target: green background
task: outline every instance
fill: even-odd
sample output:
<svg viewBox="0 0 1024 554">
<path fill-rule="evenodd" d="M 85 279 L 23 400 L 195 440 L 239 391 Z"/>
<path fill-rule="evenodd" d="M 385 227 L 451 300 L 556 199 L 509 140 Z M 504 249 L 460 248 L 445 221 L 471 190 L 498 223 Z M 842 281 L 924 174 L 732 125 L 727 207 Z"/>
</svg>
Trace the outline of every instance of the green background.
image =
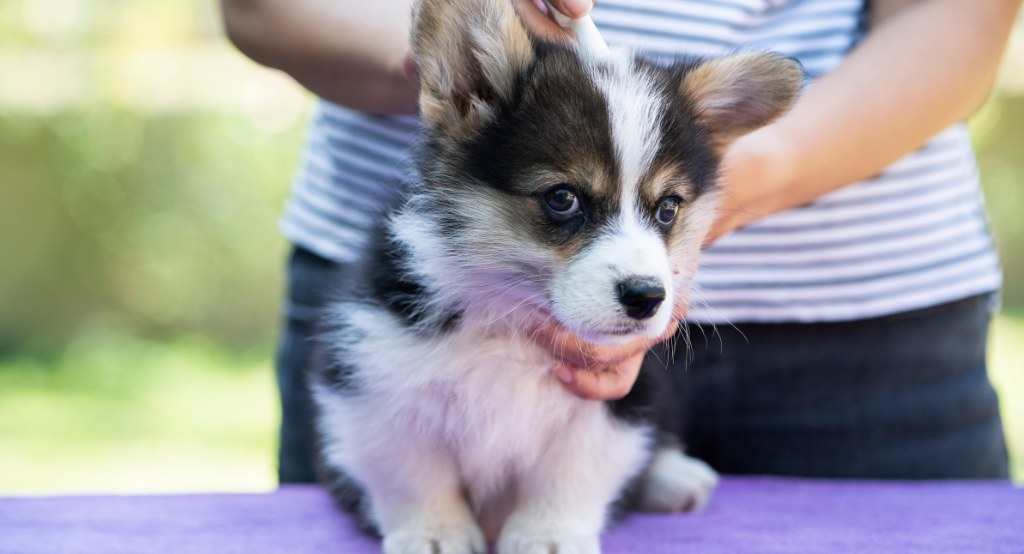
<svg viewBox="0 0 1024 554">
<path fill-rule="evenodd" d="M 7 0 L 0 3 L 0 492 L 262 490 L 275 486 L 274 455 L 277 414 L 270 361 L 279 311 L 285 246 L 275 227 L 299 153 L 311 99 L 286 77 L 253 65 L 223 40 L 216 3 L 209 0 Z M 999 388 L 1018 479 L 1024 478 L 1024 296 L 1024 34 L 1018 30 L 996 94 L 972 122 L 993 223 L 1006 271 L 1004 310 L 995 323 L 991 350 L 993 379 Z"/>
</svg>

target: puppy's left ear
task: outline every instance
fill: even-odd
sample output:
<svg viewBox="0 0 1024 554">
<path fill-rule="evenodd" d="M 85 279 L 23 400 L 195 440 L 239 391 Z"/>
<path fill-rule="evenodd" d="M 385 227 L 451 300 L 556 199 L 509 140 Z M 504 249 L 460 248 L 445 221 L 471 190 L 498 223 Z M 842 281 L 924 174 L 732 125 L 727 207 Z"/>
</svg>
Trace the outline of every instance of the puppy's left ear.
<svg viewBox="0 0 1024 554">
<path fill-rule="evenodd" d="M 420 0 L 414 9 L 412 27 L 412 46 L 420 82 L 419 106 L 421 118 L 426 126 L 447 134 L 460 134 L 468 131 L 488 120 L 497 101 L 508 97 L 512 94 L 516 76 L 527 68 L 534 58 L 531 39 L 510 0 Z"/>
<path fill-rule="evenodd" d="M 722 152 L 737 138 L 766 125 L 787 111 L 796 99 L 803 79 L 803 72 L 799 63 L 793 59 L 761 52 L 743 52 L 720 58 L 707 60 L 684 74 L 679 90 L 690 100 L 699 121 L 706 129 L 717 151 Z"/>
</svg>

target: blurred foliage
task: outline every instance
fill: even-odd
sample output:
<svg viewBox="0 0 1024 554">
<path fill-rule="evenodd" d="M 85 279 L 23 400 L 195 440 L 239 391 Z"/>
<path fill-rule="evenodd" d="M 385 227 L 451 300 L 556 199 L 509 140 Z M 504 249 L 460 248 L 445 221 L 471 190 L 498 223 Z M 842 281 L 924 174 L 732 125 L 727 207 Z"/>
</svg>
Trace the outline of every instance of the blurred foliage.
<svg viewBox="0 0 1024 554">
<path fill-rule="evenodd" d="M 4 0 L 0 2 L 0 444 L 0 491 L 259 489 L 273 484 L 272 452 L 276 410 L 268 361 L 278 317 L 285 246 L 275 227 L 298 157 L 309 98 L 292 82 L 241 57 L 223 39 L 216 0 Z M 1002 89 L 972 123 L 993 224 L 1006 270 L 1005 306 L 1024 311 L 1024 132 L 1024 63 L 1018 63 Z M 1024 453 L 1024 378 L 1019 370 L 1024 340 L 1024 317 L 999 319 L 995 329 L 993 378 L 1001 389 L 1008 434 L 1016 452 Z M 1024 39 L 1018 31 L 1015 60 L 1024 60 Z M 1017 455 L 1017 476 L 1024 476 L 1024 456 Z"/>
<path fill-rule="evenodd" d="M 184 337 L 171 341 L 141 340 L 119 332 L 100 331 L 78 335 L 56 355 L 43 357 L 25 355 L 0 361 L 0 438 L 0 493 L 55 492 L 178 492 L 204 490 L 238 491 L 271 490 L 277 481 L 273 454 L 278 408 L 272 374 L 265 353 L 230 351 L 204 337 Z"/>
<path fill-rule="evenodd" d="M 1024 484 L 1024 371 L 1021 371 L 1021 360 L 1024 360 L 1024 311 L 1013 311 L 996 317 L 991 328 L 989 353 L 989 374 L 994 386 L 1000 394 L 1000 405 L 1007 445 L 1010 453 L 1011 474 L 1017 483 Z"/>
<path fill-rule="evenodd" d="M 0 337 L 8 346 L 53 345 L 97 324 L 171 336 L 184 332 L 198 332 L 234 343 L 266 339 L 275 320 L 283 247 L 274 224 L 295 162 L 297 147 L 295 137 L 270 138 L 238 117 L 216 114 L 145 116 L 109 107 L 86 113 L 57 114 L 44 118 L 17 116 L 0 119 L 0 161 L 5 186 L 0 211 L 0 256 L 8 262 L 0 275 Z"/>
<path fill-rule="evenodd" d="M 299 153 L 305 98 L 294 85 L 233 53 L 220 36 L 213 2 L 38 0 L 0 3 L 0 73 L 10 78 L 0 81 L 0 259 L 5 260 L 0 276 L 0 350 L 48 349 L 94 327 L 115 328 L 149 336 L 173 337 L 182 333 L 199 333 L 233 345 L 267 341 L 276 323 L 284 247 L 275 225 Z M 171 83 L 149 69 L 165 62 L 183 75 Z M 79 78 L 46 76 L 66 67 L 70 59 Z M 53 94 L 58 85 L 73 92 Z"/>
<path fill-rule="evenodd" d="M 0 73 L 10 77 L 0 81 L 0 258 L 6 261 L 0 275 L 0 351 L 48 349 L 94 327 L 115 328 L 146 336 L 171 338 L 183 333 L 201 333 L 233 346 L 268 340 L 275 326 L 285 246 L 275 225 L 299 152 L 307 98 L 293 84 L 233 53 L 221 36 L 216 4 L 211 0 L 128 2 L 113 0 L 12 0 L 0 4 Z M 1024 95 L 1002 94 L 989 103 L 973 124 L 993 220 L 1007 272 L 1005 299 L 1008 306 L 1024 306 L 1024 250 L 1018 246 L 1024 238 L 1024 162 L 1018 154 L 1024 150 Z"/>
<path fill-rule="evenodd" d="M 979 164 L 993 230 L 1004 269 L 1004 304 L 1011 309 L 1024 309 L 1024 90 L 1021 95 L 998 94 L 991 99 L 972 121 L 972 132 L 978 153 Z M 1024 73 L 1024 66 L 1019 69 Z"/>
<path fill-rule="evenodd" d="M 119 332 L 94 332 L 77 336 L 57 355 L 42 357 L 25 355 L 0 362 L 0 494 L 91 492 L 167 493 L 209 490 L 232 491 L 259 491 L 272 489 L 276 482 L 273 450 L 278 411 L 272 375 L 267 359 L 258 351 L 228 351 L 207 338 L 184 337 L 171 341 L 140 340 Z M 1024 373 L 1017 369 L 1024 354 L 1024 313 L 998 317 L 993 325 L 991 354 L 992 380 L 1002 392 L 1001 407 L 1016 480 L 1024 483 L 1024 402 L 1019 402 L 1024 386 Z"/>
</svg>

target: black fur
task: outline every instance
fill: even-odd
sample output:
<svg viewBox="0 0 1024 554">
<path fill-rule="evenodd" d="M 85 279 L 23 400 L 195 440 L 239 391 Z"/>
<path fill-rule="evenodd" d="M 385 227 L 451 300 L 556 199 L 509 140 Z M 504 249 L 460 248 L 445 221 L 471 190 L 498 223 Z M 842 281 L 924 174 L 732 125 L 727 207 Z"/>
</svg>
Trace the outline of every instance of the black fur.
<svg viewBox="0 0 1024 554">
<path fill-rule="evenodd" d="M 416 154 L 422 185 L 433 191 L 422 206 L 438 222 L 442 235 L 455 241 L 465 230 L 457 209 L 447 203 L 468 186 L 478 185 L 523 201 L 525 206 L 539 206 L 544 190 L 562 181 L 579 193 L 586 210 L 583 228 L 568 231 L 544 220 L 538 208 L 535 223 L 523 227 L 524 236 L 556 247 L 569 241 L 584 247 L 602 230 L 602 223 L 619 211 L 619 174 L 606 101 L 585 73 L 574 53 L 564 45 L 534 43 L 536 58 L 519 79 L 514 93 L 505 102 L 494 97 L 496 117 L 481 129 L 464 137 L 431 137 L 429 128 Z M 348 299 L 382 305 L 409 327 L 421 332 L 446 332 L 459 325 L 460 313 L 426 313 L 430 292 L 404 267 L 409 255 L 402 244 L 390 238 L 386 221 L 373 235 L 363 260 L 343 282 L 349 285 Z M 673 167 L 681 171 L 691 188 L 689 201 L 712 188 L 719 162 L 687 99 L 678 93 L 682 75 L 693 66 L 685 64 L 666 70 L 641 63 L 653 74 L 667 102 L 661 129 L 664 138 L 653 163 L 654 168 Z M 669 444 L 674 434 L 674 388 L 666 369 L 649 364 L 643 368 L 633 389 L 622 399 L 605 403 L 612 415 L 626 423 L 658 429 L 658 444 Z M 366 516 L 365 495 L 356 483 L 340 472 L 328 468 L 321 460 L 319 474 L 341 507 L 359 515 L 367 529 L 375 531 Z M 345 345 L 325 345 L 317 378 L 345 393 L 358 393 L 357 375 L 343 361 Z M 642 187 L 652 218 L 664 192 Z M 635 499 L 636 487 L 627 487 L 616 507 L 629 507 Z M 532 177 L 539 173 L 558 175 L 556 182 L 535 182 Z M 465 180 L 453 184 L 452 174 Z M 399 203 L 391 211 L 403 208 Z"/>
<path fill-rule="evenodd" d="M 679 168 L 694 188 L 693 193 L 696 198 L 715 187 L 720 157 L 712 149 L 707 130 L 699 124 L 691 100 L 678 92 L 685 75 L 701 64 L 700 59 L 677 63 L 666 69 L 655 71 L 656 82 L 667 102 L 666 108 L 662 114 L 661 131 L 662 140 L 652 166 L 656 168 L 666 165 L 672 165 Z M 638 64 L 653 67 L 651 63 L 640 60 Z"/>
<path fill-rule="evenodd" d="M 457 311 L 441 314 L 429 314 L 425 309 L 429 293 L 418 279 L 408 271 L 405 262 L 409 256 L 407 248 L 391 237 L 386 220 L 372 232 L 365 251 L 365 255 L 349 275 L 340 277 L 341 281 L 347 284 L 349 289 L 340 300 L 352 300 L 378 304 L 386 308 L 408 326 L 431 332 L 435 331 L 446 332 L 452 330 L 460 320 L 461 314 Z M 438 324 L 427 330 L 420 326 L 428 316 L 437 316 L 430 322 Z M 403 205 L 400 200 L 389 212 L 401 209 Z"/>
<path fill-rule="evenodd" d="M 368 248 L 368 252 L 372 253 L 367 263 L 363 265 L 364 275 L 360 281 L 368 286 L 367 297 L 385 306 L 407 325 L 413 326 L 421 322 L 425 315 L 422 310 L 427 293 L 422 284 L 407 272 L 402 263 L 408 256 L 407 249 L 400 243 L 390 238 L 385 228 L 380 228 L 374 234 Z"/>
<path fill-rule="evenodd" d="M 538 243 L 554 245 L 587 242 L 587 230 L 596 231 L 607 217 L 618 210 L 619 199 L 613 186 L 595 187 L 600 183 L 615 183 L 618 172 L 606 102 L 584 71 L 575 53 L 563 45 L 534 42 L 535 60 L 517 80 L 517 86 L 507 101 L 495 101 L 495 117 L 478 132 L 457 139 L 427 135 L 420 147 L 417 158 L 428 186 L 443 189 L 449 186 L 447 176 L 455 173 L 475 183 L 511 196 L 521 197 L 528 206 L 540 208 L 544 192 L 553 185 L 566 182 L 586 205 L 584 220 L 563 224 L 538 216 L 534 223 L 521 230 Z M 438 210 L 440 227 L 447 236 L 455 237 L 464 231 L 461 220 L 449 211 Z M 555 176 L 553 180 L 538 182 L 533 178 L 540 171 Z"/>
<path fill-rule="evenodd" d="M 466 145 L 462 168 L 482 183 L 511 194 L 528 195 L 536 193 L 536 189 L 523 187 L 535 169 L 542 168 L 569 175 L 574 174 L 582 164 L 599 167 L 609 181 L 614 180 L 618 171 L 606 101 L 587 75 L 575 54 L 564 46 L 538 42 L 534 44 L 536 59 L 519 81 L 511 101 L 499 105 L 495 119 Z"/>
<path fill-rule="evenodd" d="M 327 488 L 336 505 L 343 510 L 354 515 L 358 526 L 366 533 L 380 536 L 379 530 L 372 520 L 369 513 L 368 498 L 363 488 L 345 473 L 333 468 L 327 463 L 322 455 L 322 439 L 317 432 L 313 434 L 317 442 L 315 446 L 316 454 L 314 458 L 314 471 L 318 482 Z"/>
</svg>

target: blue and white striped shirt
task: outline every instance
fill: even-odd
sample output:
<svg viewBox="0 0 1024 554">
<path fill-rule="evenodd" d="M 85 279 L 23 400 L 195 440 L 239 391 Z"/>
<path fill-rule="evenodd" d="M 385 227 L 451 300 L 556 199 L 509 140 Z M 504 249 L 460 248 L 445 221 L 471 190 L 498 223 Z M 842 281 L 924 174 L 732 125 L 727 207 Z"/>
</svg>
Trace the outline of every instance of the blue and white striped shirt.
<svg viewBox="0 0 1024 554">
<path fill-rule="evenodd" d="M 964 124 L 946 130 L 875 177 L 820 197 L 814 203 L 764 218 L 720 240 L 703 254 L 696 284 L 696 300 L 687 319 L 700 322 L 817 322 L 861 319 L 917 309 L 997 290 L 1002 282 L 999 264 L 988 229 L 972 147 Z M 600 0 L 592 14 L 607 42 L 631 46 L 658 60 L 669 61 L 679 56 L 718 55 L 741 48 L 772 50 L 800 59 L 812 80 L 836 68 L 861 37 L 866 14 L 864 0 Z M 282 231 L 293 242 L 329 259 L 347 263 L 355 257 L 386 201 L 400 190 L 407 174 L 409 149 L 419 131 L 417 118 L 369 116 L 321 101 L 311 129 L 306 156 L 282 221 Z"/>
</svg>

